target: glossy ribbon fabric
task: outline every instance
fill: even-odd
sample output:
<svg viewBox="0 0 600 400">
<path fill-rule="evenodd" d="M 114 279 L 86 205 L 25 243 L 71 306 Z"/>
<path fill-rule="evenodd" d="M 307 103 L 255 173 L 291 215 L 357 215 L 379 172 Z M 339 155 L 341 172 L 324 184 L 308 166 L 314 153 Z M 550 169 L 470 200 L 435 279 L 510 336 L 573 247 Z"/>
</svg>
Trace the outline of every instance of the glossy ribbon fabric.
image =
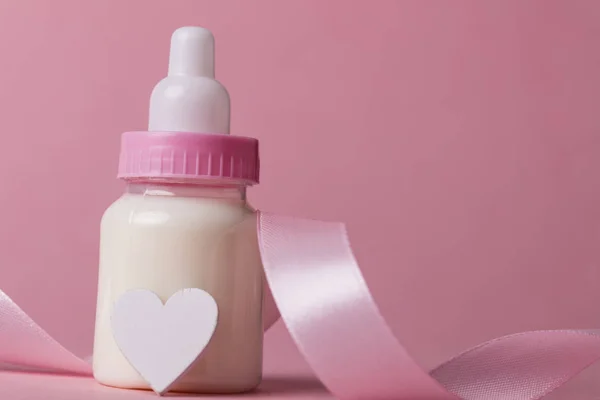
<svg viewBox="0 0 600 400">
<path fill-rule="evenodd" d="M 478 400 L 511 399 L 533 400 L 543 397 L 600 358 L 600 332 L 569 330 L 526 332 L 495 339 L 469 350 L 430 371 L 423 370 L 396 339 L 378 310 L 353 256 L 344 226 L 340 224 L 290 218 L 261 213 L 258 221 L 259 243 L 269 289 L 265 301 L 266 312 L 265 330 L 281 316 L 296 344 L 316 375 L 336 397 L 342 400 L 412 400 L 459 399 Z M 90 364 L 69 352 L 29 318 L 10 298 L 0 291 L 0 362 L 22 367 L 80 375 L 91 376 Z"/>
</svg>

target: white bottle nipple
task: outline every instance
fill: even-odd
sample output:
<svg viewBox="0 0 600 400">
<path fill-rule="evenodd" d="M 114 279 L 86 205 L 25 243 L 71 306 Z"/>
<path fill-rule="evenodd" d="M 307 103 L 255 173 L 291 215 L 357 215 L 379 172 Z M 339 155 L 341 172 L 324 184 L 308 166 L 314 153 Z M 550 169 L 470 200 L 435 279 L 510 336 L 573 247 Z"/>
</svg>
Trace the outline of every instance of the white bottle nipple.
<svg viewBox="0 0 600 400">
<path fill-rule="evenodd" d="M 186 27 L 176 30 L 172 36 L 169 63 L 169 70 L 168 75 L 173 75 L 202 76 L 214 79 L 214 38 L 210 31 L 202 28 L 194 27 Z"/>
<path fill-rule="evenodd" d="M 211 32 L 203 28 L 197 27 L 184 27 L 176 30 L 172 35 L 169 62 L 168 76 L 158 83 L 153 90 L 150 101 L 149 126 L 149 131 L 162 131 L 229 134 L 230 106 L 229 96 L 225 88 L 215 79 L 214 54 L 215 50 L 214 38 Z"/>
</svg>

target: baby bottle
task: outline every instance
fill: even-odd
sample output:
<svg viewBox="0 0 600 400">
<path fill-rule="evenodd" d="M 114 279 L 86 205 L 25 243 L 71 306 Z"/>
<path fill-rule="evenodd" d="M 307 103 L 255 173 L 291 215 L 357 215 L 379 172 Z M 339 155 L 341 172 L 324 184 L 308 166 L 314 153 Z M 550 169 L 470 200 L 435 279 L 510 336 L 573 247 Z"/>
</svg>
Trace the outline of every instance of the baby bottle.
<svg viewBox="0 0 600 400">
<path fill-rule="evenodd" d="M 197 27 L 184 27 L 175 31 L 171 39 L 168 76 L 157 84 L 151 95 L 148 131 L 123 133 L 119 165 L 119 178 L 126 182 L 125 193 L 105 211 L 101 222 L 99 276 L 93 362 L 94 377 L 100 383 L 121 388 L 148 389 L 148 385 L 123 355 L 113 337 L 111 327 L 111 310 L 120 295 L 132 289 L 146 289 L 155 293 L 164 303 L 175 293 L 185 288 L 199 288 L 209 293 L 218 305 L 218 323 L 211 340 L 200 356 L 170 390 L 195 393 L 234 393 L 254 389 L 261 380 L 263 331 L 262 318 L 263 274 L 257 243 L 255 213 L 246 201 L 246 188 L 259 182 L 258 143 L 256 139 L 229 135 L 230 104 L 227 90 L 214 79 L 214 38 L 208 30 Z"/>
</svg>

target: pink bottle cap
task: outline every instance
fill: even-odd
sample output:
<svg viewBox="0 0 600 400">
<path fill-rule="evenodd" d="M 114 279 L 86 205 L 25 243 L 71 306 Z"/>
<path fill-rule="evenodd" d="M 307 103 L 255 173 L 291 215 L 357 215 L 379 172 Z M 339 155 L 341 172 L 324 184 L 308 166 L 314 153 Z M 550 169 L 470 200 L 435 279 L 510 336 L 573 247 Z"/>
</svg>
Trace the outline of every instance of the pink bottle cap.
<svg viewBox="0 0 600 400">
<path fill-rule="evenodd" d="M 259 169 L 258 140 L 253 138 L 219 134 L 206 134 L 183 132 L 142 132 L 127 132 L 122 135 L 118 178 L 131 180 L 146 179 L 186 181 L 213 180 L 223 183 L 229 183 L 251 185 L 259 183 Z"/>
<path fill-rule="evenodd" d="M 201 27 L 182 27 L 172 34 L 168 75 L 154 87 L 150 101 L 149 130 L 141 132 L 126 132 L 122 136 L 118 178 L 132 180 L 171 180 L 176 182 L 197 183 L 208 180 L 221 184 L 240 184 L 249 185 L 258 184 L 259 178 L 258 139 L 229 135 L 230 113 L 229 95 L 224 86 L 215 79 L 214 56 L 215 41 L 211 32 Z"/>
</svg>

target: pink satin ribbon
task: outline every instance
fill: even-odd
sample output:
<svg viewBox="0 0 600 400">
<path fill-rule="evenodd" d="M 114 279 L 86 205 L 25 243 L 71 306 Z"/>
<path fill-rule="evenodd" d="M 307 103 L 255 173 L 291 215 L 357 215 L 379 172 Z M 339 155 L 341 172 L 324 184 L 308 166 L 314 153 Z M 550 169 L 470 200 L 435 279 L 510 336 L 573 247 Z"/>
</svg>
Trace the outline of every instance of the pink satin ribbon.
<svg viewBox="0 0 600 400">
<path fill-rule="evenodd" d="M 265 300 L 266 313 L 265 330 L 281 317 L 301 352 L 318 377 L 336 397 L 342 400 L 406 400 L 465 399 L 472 400 L 517 399 L 528 400 L 539 399 L 567 381 L 600 358 L 600 332 L 568 330 L 525 332 L 492 340 L 466 351 L 429 372 L 422 369 L 396 339 L 378 310 L 352 253 L 344 225 L 340 224 L 290 218 L 261 213 L 258 220 L 259 244 L 270 291 Z M 91 367 L 88 362 L 77 357 L 58 343 L 42 329 L 4 293 L 0 291 L 0 363 L 64 373 L 91 376 Z M 311 296 L 306 296 L 306 288 L 310 288 Z"/>
</svg>

